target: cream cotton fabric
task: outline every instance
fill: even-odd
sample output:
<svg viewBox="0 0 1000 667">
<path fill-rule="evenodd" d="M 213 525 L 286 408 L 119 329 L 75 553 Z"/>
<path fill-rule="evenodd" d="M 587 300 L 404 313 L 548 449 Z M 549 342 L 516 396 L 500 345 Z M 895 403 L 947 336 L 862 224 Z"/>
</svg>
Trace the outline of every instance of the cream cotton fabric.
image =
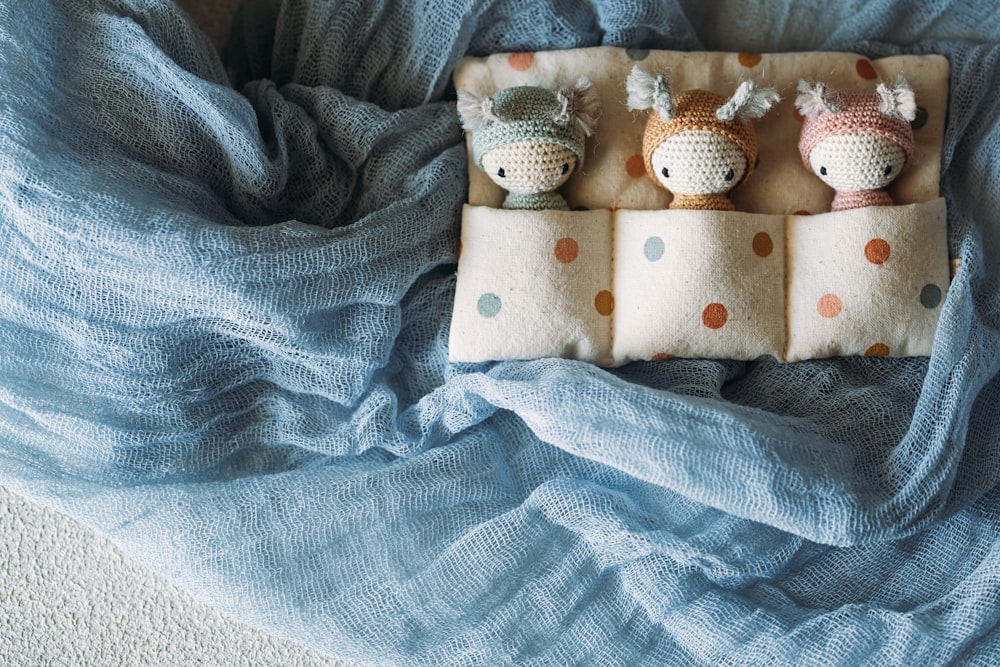
<svg viewBox="0 0 1000 667">
<path fill-rule="evenodd" d="M 618 307 L 616 319 L 614 354 L 617 363 L 666 355 L 686 357 L 720 357 L 750 359 L 767 354 L 782 356 L 785 337 L 784 262 L 784 217 L 775 215 L 754 215 L 731 211 L 670 210 L 666 211 L 619 211 L 616 232 L 616 257 L 615 290 Z"/>
<path fill-rule="evenodd" d="M 611 212 L 604 210 L 581 212 L 541 211 L 498 211 L 487 207 L 465 207 L 460 260 L 464 276 L 457 286 L 450 347 L 451 358 L 459 362 L 501 357 L 530 358 L 550 356 L 577 358 L 606 364 L 610 362 L 611 318 L 600 313 L 595 306 L 611 294 Z"/>
<path fill-rule="evenodd" d="M 452 361 L 559 356 L 615 366 L 635 360 L 687 357 L 751 359 L 768 354 L 783 362 L 843 355 L 925 356 L 931 353 L 939 313 L 949 282 L 944 199 L 919 204 L 858 209 L 812 216 L 693 210 L 553 212 L 500 211 L 486 207 L 466 207 L 455 309 L 450 339 Z M 575 251 L 566 263 L 568 247 Z"/>
<path fill-rule="evenodd" d="M 940 307 L 949 279 L 944 199 L 938 199 L 928 203 L 903 206 L 860 208 L 814 216 L 792 216 L 788 226 L 788 305 L 790 336 L 787 359 L 792 361 L 816 357 L 863 354 L 905 356 L 930 355 Z"/>
</svg>

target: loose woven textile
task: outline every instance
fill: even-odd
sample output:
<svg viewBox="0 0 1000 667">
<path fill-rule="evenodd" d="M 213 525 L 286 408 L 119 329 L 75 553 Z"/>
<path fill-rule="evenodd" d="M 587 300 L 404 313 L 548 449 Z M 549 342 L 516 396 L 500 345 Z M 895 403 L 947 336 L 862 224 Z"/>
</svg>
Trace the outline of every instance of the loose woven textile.
<svg viewBox="0 0 1000 667">
<path fill-rule="evenodd" d="M 374 664 L 823 665 L 998 664 L 1000 658 L 1000 176 L 1000 13 L 991 2 L 592 2 L 252 2 L 243 9 L 222 57 L 178 8 L 159 0 L 10 0 L 0 5 L 0 485 L 70 514 L 108 536 L 131 556 L 229 615 L 334 655 Z M 794 363 L 679 360 L 636 362 L 611 371 L 569 359 L 449 365 L 447 357 L 460 213 L 467 190 L 467 163 L 449 77 L 461 56 L 603 45 L 637 48 L 763 52 L 834 49 L 878 57 L 904 53 L 942 53 L 951 61 L 951 90 L 940 186 L 948 205 L 950 254 L 963 260 L 947 296 L 930 358 L 844 358 Z"/>
</svg>

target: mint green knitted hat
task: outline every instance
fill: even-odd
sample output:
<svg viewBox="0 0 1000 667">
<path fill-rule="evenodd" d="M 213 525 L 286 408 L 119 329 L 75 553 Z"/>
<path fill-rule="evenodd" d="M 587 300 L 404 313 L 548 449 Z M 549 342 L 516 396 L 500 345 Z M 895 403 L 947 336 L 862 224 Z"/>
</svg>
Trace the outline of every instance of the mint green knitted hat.
<svg viewBox="0 0 1000 667">
<path fill-rule="evenodd" d="M 516 142 L 535 141 L 550 143 L 567 148 L 576 155 L 578 166 L 583 164 L 585 139 L 590 133 L 597 118 L 592 118 L 599 106 L 587 80 L 581 79 L 576 89 L 553 90 L 541 87 L 525 86 L 502 89 L 491 97 L 481 99 L 459 90 L 460 111 L 466 128 L 472 131 L 473 158 L 477 166 L 482 168 L 482 156 L 495 148 Z"/>
</svg>

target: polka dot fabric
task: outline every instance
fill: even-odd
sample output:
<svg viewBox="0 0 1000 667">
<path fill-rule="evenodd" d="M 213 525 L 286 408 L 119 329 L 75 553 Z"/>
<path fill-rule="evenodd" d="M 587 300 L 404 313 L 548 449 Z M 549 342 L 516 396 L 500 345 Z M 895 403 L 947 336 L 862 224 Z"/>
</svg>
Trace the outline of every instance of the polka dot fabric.
<svg viewBox="0 0 1000 667">
<path fill-rule="evenodd" d="M 508 65 L 514 70 L 520 72 L 524 72 L 530 69 L 534 62 L 534 54 L 529 52 L 523 52 L 521 53 L 512 53 L 507 58 Z"/>
<path fill-rule="evenodd" d="M 612 289 L 612 213 L 606 210 L 566 212 L 553 211 L 502 210 L 467 206 L 463 213 L 462 248 L 448 353 L 453 361 L 476 361 L 511 358 L 572 357 L 611 366 L 611 334 L 615 301 Z"/>
<path fill-rule="evenodd" d="M 929 355 L 944 293 L 949 283 L 944 200 L 937 200 L 928 204 L 851 210 L 810 216 L 792 216 L 788 226 L 788 284 L 789 340 L 787 361 L 840 355 L 905 356 Z"/>
<path fill-rule="evenodd" d="M 930 354 L 938 317 L 949 282 L 944 199 L 925 204 L 787 216 L 696 210 L 543 212 L 498 210 L 487 207 L 466 207 L 450 353 L 454 361 L 567 356 L 612 366 L 667 354 L 676 357 L 752 359 L 768 354 L 784 362 L 843 355 L 886 356 L 920 356 Z"/>
<path fill-rule="evenodd" d="M 784 260 L 784 216 L 754 215 L 739 212 L 684 210 L 663 211 L 619 211 L 615 217 L 614 282 L 618 304 L 614 334 L 614 358 L 620 363 L 638 359 L 649 359 L 663 352 L 679 357 L 720 357 L 749 359 L 768 354 L 782 357 L 785 339 Z"/>
<path fill-rule="evenodd" d="M 767 354 L 785 362 L 841 355 L 874 357 L 928 355 L 949 283 L 944 202 L 936 196 L 947 66 L 939 58 L 910 56 L 872 61 L 847 54 L 684 54 L 686 67 L 677 67 L 679 55 L 669 52 L 601 48 L 566 52 L 503 55 L 465 61 L 456 74 L 456 84 L 481 95 L 493 91 L 475 88 L 480 76 L 492 86 L 561 85 L 582 74 L 593 80 L 604 108 L 596 139 L 587 143 L 586 167 L 561 187 L 571 211 L 499 210 L 503 192 L 490 190 L 470 171 L 470 205 L 465 208 L 450 349 L 452 361 L 570 357 L 614 367 L 635 360 L 685 358 L 753 359 Z M 758 151 L 753 182 L 732 192 L 736 212 L 668 208 L 671 195 L 653 183 L 642 144 L 643 127 L 624 106 L 620 85 L 636 60 L 652 72 L 670 68 L 677 90 L 718 87 L 720 95 L 741 78 L 767 73 L 763 84 L 778 87 L 787 101 L 757 124 Z M 890 187 L 897 200 L 912 204 L 829 212 L 832 192 L 802 165 L 797 144 L 802 121 L 789 100 L 799 79 L 823 74 L 834 86 L 866 86 L 871 70 L 886 79 L 905 69 L 925 111 L 914 134 L 916 158 Z M 699 77 L 705 70 L 721 76 L 711 82 Z"/>
</svg>

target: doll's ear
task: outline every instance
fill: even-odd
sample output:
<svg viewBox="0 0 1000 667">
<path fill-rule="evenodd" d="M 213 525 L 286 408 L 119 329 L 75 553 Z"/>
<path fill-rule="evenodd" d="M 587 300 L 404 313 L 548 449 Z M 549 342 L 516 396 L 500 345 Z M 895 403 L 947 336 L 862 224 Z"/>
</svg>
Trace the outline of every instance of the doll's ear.
<svg viewBox="0 0 1000 667">
<path fill-rule="evenodd" d="M 668 73 L 664 72 L 654 77 L 636 64 L 625 81 L 628 95 L 627 105 L 630 110 L 641 110 L 654 109 L 664 122 L 676 119 L 677 114 L 672 95 L 669 77 Z"/>
<path fill-rule="evenodd" d="M 909 122 L 915 119 L 917 110 L 914 92 L 904 77 L 900 75 L 897 79 L 896 84 L 891 88 L 883 82 L 878 83 L 876 91 L 880 99 L 880 111 L 889 116 L 897 116 Z"/>
<path fill-rule="evenodd" d="M 818 82 L 811 84 L 804 80 L 800 80 L 798 86 L 798 95 L 795 101 L 795 106 L 804 117 L 812 119 L 823 113 L 836 113 L 842 110 L 842 106 L 830 93 L 825 83 Z"/>
<path fill-rule="evenodd" d="M 776 102 L 780 101 L 780 96 L 774 88 L 760 88 L 752 81 L 744 81 L 737 88 L 732 97 L 719 107 L 716 113 L 718 119 L 724 121 L 730 121 L 736 118 L 745 121 L 762 117 Z"/>
<path fill-rule="evenodd" d="M 494 112 L 494 102 L 492 97 L 481 98 L 465 90 L 457 90 L 458 99 L 457 106 L 463 129 L 471 131 L 475 131 L 481 128 L 488 122 L 494 122 L 503 120 Z"/>
<path fill-rule="evenodd" d="M 588 78 L 581 76 L 573 88 L 560 88 L 556 94 L 561 106 L 560 110 L 552 119 L 556 124 L 564 126 L 576 121 L 586 136 L 590 136 L 596 127 L 600 112 L 600 101 L 597 94 Z"/>
</svg>

